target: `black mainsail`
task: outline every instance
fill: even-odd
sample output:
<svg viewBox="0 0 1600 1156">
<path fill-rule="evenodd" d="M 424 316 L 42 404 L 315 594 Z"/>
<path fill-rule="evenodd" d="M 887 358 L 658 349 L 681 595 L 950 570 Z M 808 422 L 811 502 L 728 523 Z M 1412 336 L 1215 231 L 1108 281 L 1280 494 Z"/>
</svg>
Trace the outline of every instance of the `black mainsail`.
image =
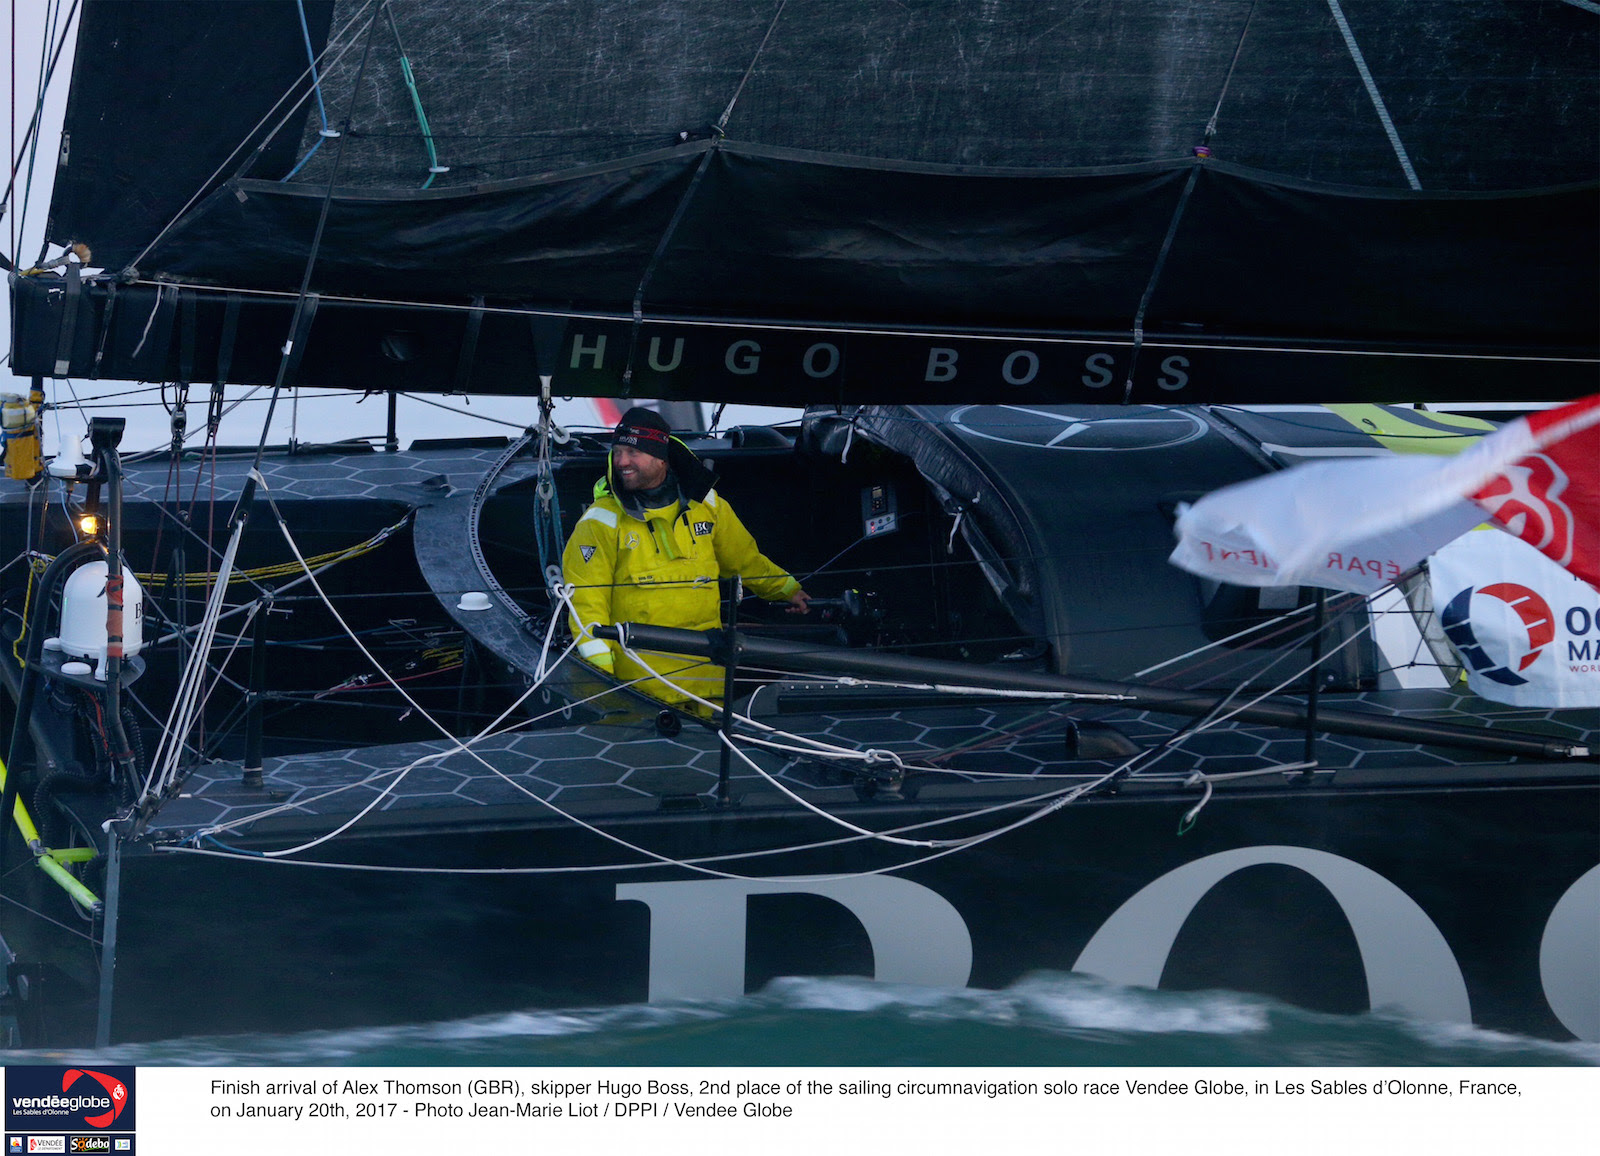
<svg viewBox="0 0 1600 1156">
<path fill-rule="evenodd" d="M 1565 1 L 1404 3 L 1376 0 L 872 5 L 806 0 L 641 5 L 620 0 L 468 8 L 442 0 L 328 4 L 91 3 L 84 12 L 49 239 L 89 244 L 105 271 L 70 309 L 59 282 L 17 280 L 17 373 L 272 383 L 292 337 L 291 383 L 366 389 L 536 393 L 535 365 L 567 394 L 768 401 L 961 401 L 995 388 L 1018 400 L 1205 401 L 1567 397 L 1591 390 L 1600 344 L 1599 17 Z M 294 310 L 303 284 L 317 308 Z"/>
</svg>

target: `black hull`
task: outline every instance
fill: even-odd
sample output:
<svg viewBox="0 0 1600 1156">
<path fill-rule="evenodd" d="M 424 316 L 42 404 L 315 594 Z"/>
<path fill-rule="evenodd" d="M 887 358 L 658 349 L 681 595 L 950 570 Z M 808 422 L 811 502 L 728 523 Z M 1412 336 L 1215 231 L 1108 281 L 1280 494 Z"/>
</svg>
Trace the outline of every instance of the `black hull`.
<svg viewBox="0 0 1600 1156">
<path fill-rule="evenodd" d="M 517 870 L 617 862 L 620 852 L 592 834 L 540 822 L 449 833 L 422 827 L 353 839 L 340 850 L 353 863 L 484 871 L 480 874 L 366 872 L 156 850 L 123 859 L 112 1041 L 411 1022 L 499 1011 L 741 995 L 780 975 L 840 975 L 998 989 L 1035 970 L 1077 970 L 1179 990 L 1219 988 L 1261 993 L 1315 1010 L 1353 1014 L 1372 1007 L 1560 1040 L 1591 1032 L 1593 960 L 1573 948 L 1592 925 L 1600 815 L 1595 779 L 1525 768 L 1440 788 L 1297 784 L 1212 800 L 1188 834 L 1176 834 L 1194 793 L 1160 792 L 1083 800 L 996 840 L 884 875 L 861 875 L 929 852 L 854 843 L 773 858 L 719 861 L 718 870 L 762 876 L 754 883 L 668 868 L 518 874 Z M 787 812 L 661 814 L 604 824 L 607 830 L 674 860 L 838 839 L 838 827 Z M 86 986 L 38 1023 L 54 1045 L 91 1043 L 95 1006 Z M 958 811 L 899 803 L 845 809 L 850 820 L 885 828 Z M 1128 902 L 1158 879 L 1142 924 Z M 81 950 L 79 976 L 93 975 Z"/>
</svg>

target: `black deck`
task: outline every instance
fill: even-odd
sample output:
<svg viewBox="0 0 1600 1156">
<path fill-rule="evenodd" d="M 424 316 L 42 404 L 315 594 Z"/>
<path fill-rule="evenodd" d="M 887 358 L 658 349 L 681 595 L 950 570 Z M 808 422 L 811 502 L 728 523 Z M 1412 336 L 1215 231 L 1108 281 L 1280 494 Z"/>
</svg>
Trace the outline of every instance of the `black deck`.
<svg viewBox="0 0 1600 1156">
<path fill-rule="evenodd" d="M 246 841 L 320 830 L 379 800 L 362 825 L 387 829 L 481 822 L 525 824 L 572 814 L 594 817 L 716 806 L 722 747 L 711 729 L 691 718 L 676 737 L 664 738 L 635 702 L 597 723 L 537 693 L 509 725 L 521 729 L 474 741 L 466 752 L 445 738 L 267 758 L 263 787 L 245 787 L 238 763 L 209 763 L 191 769 L 178 797 L 166 800 L 147 828 L 155 841 L 190 838 L 202 829 L 245 822 Z M 752 713 L 779 728 L 853 749 L 890 750 L 909 764 L 941 770 L 910 776 L 915 794 L 968 800 L 1036 793 L 1062 774 L 1091 779 L 1116 767 L 1121 758 L 1069 758 L 1065 735 L 1073 723 L 1111 728 L 1133 748 L 1159 745 L 1190 720 L 1114 704 L 951 698 L 946 705 L 899 707 L 882 690 L 789 680 L 760 689 Z M 269 496 L 402 504 L 414 510 L 414 545 L 421 570 L 443 611 L 512 670 L 532 671 L 544 637 L 517 603 L 496 593 L 487 612 L 458 609 L 462 591 L 485 589 L 487 580 L 467 542 L 475 497 L 488 470 L 507 453 L 504 445 L 268 455 L 260 469 Z M 1314 745 L 1319 785 L 1437 784 L 1505 773 L 1505 755 L 1325 734 Z M 1239 774 L 1304 761 L 1306 740 L 1300 733 L 1234 722 L 1186 739 L 1128 787 L 1199 794 L 1198 776 Z M 1588 713 L 1501 707 L 1460 691 L 1386 691 L 1324 696 L 1325 706 L 1582 740 L 1594 729 Z M 857 799 L 848 762 L 749 751 L 765 770 L 821 806 L 846 805 Z M 191 492 L 194 473 L 170 480 L 165 460 L 129 463 L 125 501 L 131 506 Z M 1083 526 L 1075 516 L 1051 519 L 1053 491 L 1023 485 L 1020 516 L 1048 543 L 1066 541 Z M 1039 455 L 1036 431 L 1024 428 L 1013 444 L 977 437 L 958 423 L 956 434 L 997 469 L 1018 456 Z M 748 806 L 795 806 L 736 757 L 730 762 L 732 794 Z M 218 501 L 236 497 L 251 466 L 248 455 L 221 457 L 215 471 Z M 1096 586 L 1092 597 L 1118 600 L 1101 614 L 1129 619 L 1145 591 Z M 1222 790 L 1255 790 L 1284 784 L 1291 775 L 1230 780 Z M 513 460 L 493 483 L 498 489 L 529 476 L 531 459 Z M 1550 769 L 1555 776 L 1593 775 L 1588 766 Z M 28 501 L 28 494 L 15 489 L 0 495 L 0 504 Z"/>
</svg>

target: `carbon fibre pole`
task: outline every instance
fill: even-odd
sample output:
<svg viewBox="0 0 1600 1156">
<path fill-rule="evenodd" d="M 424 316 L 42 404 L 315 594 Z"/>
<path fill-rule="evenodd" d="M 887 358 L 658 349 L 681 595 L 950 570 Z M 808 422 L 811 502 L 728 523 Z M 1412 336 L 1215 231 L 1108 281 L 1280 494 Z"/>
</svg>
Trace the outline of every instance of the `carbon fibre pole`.
<svg viewBox="0 0 1600 1156">
<path fill-rule="evenodd" d="M 1055 692 L 1064 695 L 1113 696 L 1147 709 L 1189 716 L 1204 716 L 1220 706 L 1225 695 L 1162 688 L 947 661 L 902 654 L 836 648 L 742 635 L 739 641 L 743 663 L 805 674 L 848 675 L 902 683 L 915 680 L 982 689 Z M 1530 734 L 1496 732 L 1475 727 L 1323 707 L 1317 712 L 1316 725 L 1319 731 L 1480 750 L 1544 760 L 1600 760 L 1595 749 L 1582 743 Z M 612 640 L 625 636 L 628 646 L 713 658 L 723 653 L 714 638 L 704 632 L 631 623 L 598 627 L 596 636 Z M 1301 706 L 1282 702 L 1264 702 L 1228 709 L 1242 720 L 1302 730 L 1307 724 L 1307 712 Z"/>
</svg>

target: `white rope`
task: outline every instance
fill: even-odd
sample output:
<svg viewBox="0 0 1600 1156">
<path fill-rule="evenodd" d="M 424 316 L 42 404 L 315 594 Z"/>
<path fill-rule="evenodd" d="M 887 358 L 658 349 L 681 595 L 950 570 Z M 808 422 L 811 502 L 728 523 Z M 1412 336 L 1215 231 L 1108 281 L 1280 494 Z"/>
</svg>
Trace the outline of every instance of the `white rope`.
<svg viewBox="0 0 1600 1156">
<path fill-rule="evenodd" d="M 637 870 L 650 867 L 676 867 L 722 878 L 757 882 L 765 877 L 744 875 L 708 868 L 707 863 L 760 858 L 840 846 L 862 841 L 870 836 L 857 835 L 803 844 L 679 860 L 646 851 L 574 818 L 576 824 L 653 859 L 653 863 L 519 868 L 435 868 L 320 862 L 286 859 L 266 860 L 273 864 L 381 872 L 441 874 L 568 874 L 600 871 Z M 1058 799 L 1047 807 L 995 831 L 937 850 L 927 856 L 859 871 L 794 876 L 796 882 L 828 882 L 890 873 L 921 865 L 1014 830 L 1048 814 L 1118 774 L 1131 760 L 1079 788 L 999 803 L 956 815 L 939 817 L 883 832 L 892 835 L 985 816 L 1048 799 Z M 157 851 L 261 861 L 261 856 L 233 851 L 217 851 L 171 844 L 156 846 Z M 557 807 L 535 795 L 531 796 L 562 817 L 569 817 Z"/>
<path fill-rule="evenodd" d="M 390 536 L 405 526 L 412 515 L 408 512 L 400 521 L 381 530 L 366 542 L 360 543 L 350 549 L 374 548 L 386 541 Z M 260 598 L 251 602 L 242 604 L 218 615 L 218 623 L 230 619 L 240 614 L 253 615 L 255 606 L 259 604 Z M 198 626 L 173 630 L 156 638 L 150 645 L 164 643 L 184 637 L 196 631 Z M 281 598 L 283 594 L 305 583 L 309 579 L 305 574 L 273 589 L 274 598 Z M 348 554 L 340 554 L 316 568 L 312 573 L 321 574 L 349 559 Z"/>
<path fill-rule="evenodd" d="M 873 839 L 897 845 L 923 848 L 945 846 L 947 841 L 915 841 L 889 836 L 860 827 L 806 800 L 760 766 L 735 744 L 726 732 L 718 731 L 718 737 L 729 750 L 767 782 L 781 793 L 807 810 L 842 828 Z"/>
<path fill-rule="evenodd" d="M 1193 824 L 1202 810 L 1212 798 L 1213 785 L 1217 782 L 1256 777 L 1273 774 L 1285 774 L 1317 768 L 1318 764 L 1314 761 L 1292 762 L 1255 770 L 1215 774 L 1205 774 L 1197 771 L 1191 773 L 1185 781 L 1185 785 L 1203 785 L 1204 791 L 1202 798 L 1181 818 L 1179 826 L 1180 834 Z"/>
<path fill-rule="evenodd" d="M 1139 752 L 1112 770 L 1074 787 L 1009 801 L 886 830 L 876 835 L 853 835 L 829 840 L 677 860 L 632 847 L 654 861 L 641 863 L 508 868 L 431 868 L 281 859 L 269 860 L 274 864 L 386 873 L 449 875 L 546 875 L 609 872 L 673 866 L 723 878 L 746 880 L 760 878 L 711 869 L 706 864 L 762 858 L 831 848 L 982 817 L 1050 800 L 1045 806 L 991 832 L 960 841 L 954 840 L 923 857 L 860 871 L 798 876 L 795 881 L 824 882 L 891 873 L 922 865 L 985 842 L 1045 817 L 1126 771 L 1144 752 Z M 158 845 L 158 852 L 193 854 L 260 861 L 258 856 L 227 850 L 214 850 L 174 845 Z M 557 814 L 566 817 L 560 808 L 533 795 Z M 626 842 L 600 831 L 596 832 L 626 848 Z M 594 831 L 594 827 L 575 819 L 578 825 Z"/>
<path fill-rule="evenodd" d="M 1013 822 L 981 834 L 953 840 L 907 840 L 898 837 L 900 831 L 873 832 L 857 827 L 806 802 L 758 765 L 730 743 L 730 749 L 760 775 L 790 798 L 832 822 L 852 832 L 854 837 L 842 841 L 852 842 L 858 839 L 870 839 L 898 845 L 931 849 L 932 854 L 907 862 L 861 871 L 801 877 L 813 881 L 845 879 L 894 871 L 926 863 L 965 848 L 974 847 L 1036 821 L 1049 815 L 1128 771 L 1137 761 L 1151 752 L 1142 751 L 1132 756 L 1114 769 L 1080 784 L 1057 791 L 1046 792 L 1021 800 L 1013 800 L 963 813 L 956 816 L 948 816 L 933 822 L 949 822 L 975 819 L 990 814 L 1032 804 L 1043 803 L 1037 809 Z M 574 824 L 649 860 L 652 864 L 632 864 L 624 866 L 635 868 L 652 865 L 671 866 L 721 878 L 748 880 L 755 877 L 724 871 L 706 866 L 712 859 L 696 860 L 684 860 L 662 855 L 631 843 L 570 814 L 549 800 L 543 798 L 509 776 L 482 757 L 471 745 L 481 740 L 481 735 L 465 744 L 452 738 L 460 751 L 475 759 L 495 774 L 560 817 Z M 260 857 L 269 859 L 274 862 L 297 863 L 303 862 L 280 857 L 315 846 L 346 830 L 366 814 L 389 793 L 411 767 L 403 770 L 380 796 L 337 830 L 299 848 L 263 853 Z M 620 643 L 625 653 L 649 673 L 647 678 L 635 679 L 634 683 L 654 680 L 673 688 L 691 700 L 699 702 L 716 711 L 722 711 L 722 707 L 671 683 L 649 667 L 627 644 L 625 634 Z M 1155 756 L 1156 760 L 1166 756 L 1190 735 L 1202 732 L 1233 716 L 1229 714 L 1211 717 L 1203 721 L 1189 732 L 1175 736 Z M 1233 713 L 1237 713 L 1303 676 L 1308 667 L 1293 675 L 1276 688 L 1237 708 Z M 801 849 L 802 848 L 770 849 L 757 852 L 741 853 L 731 858 L 751 858 Z M 826 749 L 830 746 L 808 736 L 788 736 Z M 1331 651 L 1330 655 L 1359 638 L 1369 625 Z M 779 734 L 785 733 L 755 720 L 745 720 L 762 729 Z M 313 579 L 313 585 L 340 623 L 344 624 Z M 195 848 L 175 848 L 171 850 L 181 850 L 189 853 L 220 854 Z M 886 754 L 898 764 L 900 757 L 890 752 L 878 751 L 874 757 L 881 759 Z M 485 736 L 509 713 L 513 706 L 483 732 Z M 410 697 L 390 679 L 391 684 L 409 703 Z M 235 852 L 223 852 L 237 858 L 257 858 Z M 257 814 L 237 821 L 242 823 L 256 820 L 261 816 Z M 536 683 L 518 700 L 519 704 L 537 687 Z M 289 533 L 280 516 L 279 525 L 287 538 Z M 563 868 L 529 869 L 555 873 Z M 929 824 L 912 825 L 899 830 L 918 829 Z M 438 758 L 453 752 L 446 751 L 427 757 Z M 571 653 L 573 647 L 569 645 L 562 658 Z M 433 721 L 429 715 L 418 708 L 423 717 Z M 196 838 L 208 833 L 209 832 L 197 832 Z M 837 752 L 849 749 L 833 747 Z M 341 865 L 351 869 L 357 865 Z M 211 830 L 221 830 L 226 828 L 218 827 Z M 291 549 L 295 548 L 291 537 Z M 424 759 L 411 766 L 419 765 Z"/>
<path fill-rule="evenodd" d="M 1319 661 L 1305 666 L 1286 679 L 1267 691 L 1223 714 L 1207 720 L 1206 729 L 1231 719 L 1241 712 L 1278 693 L 1300 679 L 1339 651 L 1357 641 L 1370 631 L 1372 626 L 1369 621 L 1325 654 Z"/>
<path fill-rule="evenodd" d="M 1328 0 L 1330 9 L 1398 161 L 1412 190 L 1420 190 L 1421 186 L 1414 168 L 1387 109 L 1338 0 Z"/>
<path fill-rule="evenodd" d="M 625 656 L 647 672 L 647 676 L 634 681 L 639 682 L 655 681 L 720 715 L 727 710 L 723 704 L 703 698 L 659 673 L 637 652 L 628 644 L 626 630 L 619 631 L 619 646 Z M 808 736 L 785 731 L 748 716 L 733 712 L 733 722 L 751 726 L 763 731 L 781 736 L 793 742 L 806 744 L 813 752 L 851 758 L 861 757 L 860 751 Z M 755 736 L 740 736 L 753 741 Z"/>
<path fill-rule="evenodd" d="M 846 761 L 871 762 L 885 761 L 884 756 L 892 754 L 877 748 L 858 750 L 842 747 L 833 747 L 822 749 L 786 743 L 753 735 L 739 735 L 740 741 L 769 750 L 818 758 L 835 758 Z M 919 771 L 936 771 L 942 768 L 919 766 L 907 767 L 897 754 L 892 757 L 902 768 Z M 794 735 L 794 739 L 805 739 L 809 736 Z"/>
<path fill-rule="evenodd" d="M 264 860 L 260 855 L 226 848 L 209 849 L 177 844 L 158 844 L 151 848 L 157 852 L 197 854 L 259 862 L 275 866 L 298 866 L 387 873 L 445 875 L 540 875 L 597 873 L 673 867 L 691 869 L 704 864 L 764 858 L 823 850 L 865 842 L 868 836 L 850 835 L 836 838 L 675 860 L 661 857 L 649 862 L 494 868 L 460 868 L 366 864 L 295 859 Z M 954 815 L 944 815 L 886 830 L 883 834 L 894 835 L 941 826 L 1023 806 L 1052 794 L 1010 800 Z M 825 876 L 806 876 L 813 881 L 844 879 L 899 870 L 919 863 L 918 859 L 882 868 Z M 718 874 L 725 878 L 756 879 L 761 877 Z M 252 816 L 236 822 L 251 823 Z"/>
<path fill-rule="evenodd" d="M 735 754 L 765 780 L 791 799 L 829 821 L 863 836 L 899 845 L 959 848 L 985 841 L 996 833 L 968 837 L 960 840 L 908 841 L 860 828 L 802 799 L 734 746 L 725 734 L 719 731 L 719 736 Z M 631 660 L 637 663 L 663 684 L 678 693 L 718 711 L 723 708 L 673 683 L 653 670 L 641 657 L 628 646 L 625 633 L 620 644 Z M 1119 774 L 1139 756 L 1135 754 L 1117 770 L 1087 784 L 1069 789 L 1066 796 L 1048 805 L 1037 817 L 1054 811 L 1110 777 Z M 848 748 L 832 747 L 835 752 L 853 754 L 869 762 L 888 760 L 900 764 L 899 757 L 891 752 L 872 750 L 865 752 L 851 752 Z M 785 737 L 808 742 L 818 742 L 808 737 L 790 734 Z M 763 729 L 777 733 L 785 733 L 762 723 L 754 723 Z M 1001 832 L 1016 828 L 1014 824 L 1003 828 Z"/>
<path fill-rule="evenodd" d="M 398 768 L 374 773 L 362 779 L 331 787 L 319 794 L 301 797 L 268 809 L 250 812 L 238 818 L 210 826 L 195 832 L 193 838 L 236 832 L 238 828 L 254 824 L 261 819 L 303 810 L 307 804 L 320 802 L 345 792 L 369 786 L 390 775 L 399 773 Z M 476 736 L 474 743 L 504 736 L 531 729 L 571 708 L 609 696 L 615 688 L 607 687 L 602 691 L 516 723 L 501 730 Z M 253 858 L 260 857 L 255 853 L 238 852 L 242 857 Z M 513 786 L 530 794 L 522 785 L 508 779 Z M 453 750 L 440 752 L 441 756 L 457 752 Z"/>
<path fill-rule="evenodd" d="M 947 555 L 953 554 L 954 541 L 965 517 L 966 510 L 964 506 L 957 510 L 947 541 L 946 551 Z"/>
<path fill-rule="evenodd" d="M 187 666 L 183 672 L 139 801 L 146 801 L 165 791 L 173 779 L 184 738 L 194 723 L 200 705 L 200 686 L 208 661 L 228 582 L 243 532 L 245 521 L 242 517 L 236 524 L 218 571 Z M 250 475 L 264 491 L 265 483 L 257 471 L 252 470 Z"/>
<path fill-rule="evenodd" d="M 542 682 L 555 664 L 551 664 L 547 668 L 547 659 L 552 643 L 556 626 L 564 610 L 576 618 L 576 612 L 572 604 L 572 596 L 576 587 L 569 583 L 563 583 L 557 578 L 552 578 L 549 582 L 549 589 L 556 603 L 551 609 L 550 618 L 535 671 L 535 683 Z M 572 643 L 563 654 L 562 658 L 580 643 L 580 639 L 574 638 Z"/>
<path fill-rule="evenodd" d="M 363 818 L 388 796 L 413 768 L 422 764 L 460 751 L 472 754 L 470 747 L 454 736 L 402 687 L 372 654 L 336 608 L 323 590 L 276 507 L 268 498 L 281 532 L 312 586 L 328 611 L 366 659 L 413 710 L 454 744 L 454 748 L 418 759 L 406 767 L 372 800 L 347 821 L 324 835 L 296 847 L 262 853 L 267 857 L 285 856 L 312 848 L 341 834 Z M 540 684 L 541 680 L 533 682 L 516 701 L 481 733 L 487 734 L 522 703 Z"/>
<path fill-rule="evenodd" d="M 1314 608 L 1314 603 L 1309 603 L 1260 624 L 1250 626 L 1216 642 L 1211 642 L 1136 672 L 1129 677 L 1133 679 L 1140 679 L 1173 664 L 1228 644 L 1244 636 L 1285 622 L 1292 617 L 1306 613 Z"/>
<path fill-rule="evenodd" d="M 144 327 L 139 341 L 136 345 L 130 360 L 136 360 L 141 352 L 150 333 L 151 328 L 160 308 L 162 302 L 163 286 L 158 283 L 155 301 Z"/>
<path fill-rule="evenodd" d="M 749 878 L 686 863 L 633 844 L 569 813 L 516 782 L 471 747 L 480 737 L 465 743 L 453 736 L 384 671 L 336 609 L 311 573 L 285 522 L 272 504 L 280 530 L 326 608 L 363 654 L 412 708 L 455 745 L 454 750 L 432 754 L 407 767 L 373 800 L 334 830 L 296 847 L 260 853 L 260 857 L 275 860 L 312 848 L 341 834 L 367 815 L 384 799 L 388 797 L 411 769 L 425 761 L 452 753 L 463 753 L 476 760 L 493 773 L 569 822 L 646 858 L 720 877 L 742 879 Z M 486 734 L 539 687 L 537 681 L 482 734 Z M 195 838 L 205 837 L 210 829 L 196 832 Z M 574 647 L 570 645 L 563 659 Z"/>
</svg>

